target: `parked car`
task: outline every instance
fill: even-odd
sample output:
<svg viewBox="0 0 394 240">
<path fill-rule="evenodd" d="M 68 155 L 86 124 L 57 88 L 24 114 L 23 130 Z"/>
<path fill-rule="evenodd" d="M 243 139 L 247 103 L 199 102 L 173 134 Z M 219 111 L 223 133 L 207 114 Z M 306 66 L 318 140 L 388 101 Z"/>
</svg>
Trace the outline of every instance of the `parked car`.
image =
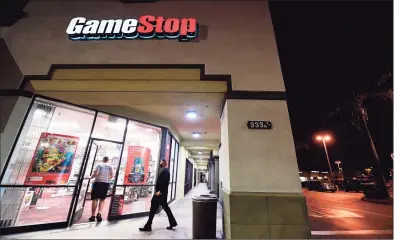
<svg viewBox="0 0 394 240">
<path fill-rule="evenodd" d="M 359 192 L 363 190 L 364 188 L 363 182 L 364 183 L 366 183 L 367 182 L 359 179 L 349 179 L 344 181 L 343 189 L 347 192 Z"/>
<path fill-rule="evenodd" d="M 332 183 L 328 182 L 324 182 L 317 180 L 313 180 L 315 181 L 309 181 L 307 185 L 307 189 L 310 191 L 314 191 L 313 190 L 322 192 L 325 191 L 329 191 L 333 192 L 337 191 L 337 186 Z"/>
</svg>

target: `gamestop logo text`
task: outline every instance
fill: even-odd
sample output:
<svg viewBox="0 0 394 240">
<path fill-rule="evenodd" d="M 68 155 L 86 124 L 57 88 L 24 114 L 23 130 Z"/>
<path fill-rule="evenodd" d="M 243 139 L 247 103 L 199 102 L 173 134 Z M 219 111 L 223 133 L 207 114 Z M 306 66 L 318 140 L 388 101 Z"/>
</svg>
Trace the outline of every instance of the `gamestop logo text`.
<svg viewBox="0 0 394 240">
<path fill-rule="evenodd" d="M 123 20 L 119 19 L 115 20 L 88 20 L 83 17 L 76 17 L 71 20 L 67 28 L 66 32 L 71 40 L 93 40 L 116 39 L 150 39 L 154 38 L 163 39 L 177 39 L 185 41 L 193 39 L 198 36 L 198 25 L 196 19 L 192 18 L 184 18 L 180 19 L 176 18 L 165 18 L 161 16 L 157 17 L 149 15 L 140 16 L 139 20 L 135 19 L 129 19 Z"/>
</svg>

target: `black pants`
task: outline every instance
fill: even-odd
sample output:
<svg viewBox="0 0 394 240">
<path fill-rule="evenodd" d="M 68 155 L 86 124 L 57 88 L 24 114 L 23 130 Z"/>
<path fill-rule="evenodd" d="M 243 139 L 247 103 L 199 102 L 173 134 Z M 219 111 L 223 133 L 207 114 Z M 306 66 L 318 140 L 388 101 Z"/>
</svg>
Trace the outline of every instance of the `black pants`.
<svg viewBox="0 0 394 240">
<path fill-rule="evenodd" d="M 171 226 L 177 225 L 177 223 L 171 210 L 168 205 L 167 200 L 167 196 L 168 195 L 164 194 L 159 196 L 154 195 L 151 201 L 151 205 L 150 210 L 148 222 L 147 221 L 146 226 L 151 226 L 153 221 L 153 219 L 157 211 L 159 206 L 161 205 L 164 211 L 166 212 L 170 225 Z"/>
</svg>

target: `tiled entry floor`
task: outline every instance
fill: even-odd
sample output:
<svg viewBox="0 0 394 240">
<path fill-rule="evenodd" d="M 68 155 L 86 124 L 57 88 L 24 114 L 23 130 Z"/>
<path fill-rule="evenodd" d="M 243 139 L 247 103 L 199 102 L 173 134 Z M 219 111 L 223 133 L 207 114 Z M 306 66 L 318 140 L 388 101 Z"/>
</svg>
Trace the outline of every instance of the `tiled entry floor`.
<svg viewBox="0 0 394 240">
<path fill-rule="evenodd" d="M 14 235 L 2 236 L 3 238 L 10 239 L 192 239 L 192 197 L 201 194 L 206 194 L 209 192 L 205 184 L 201 183 L 194 188 L 187 194 L 183 200 L 178 201 L 170 206 L 177 220 L 178 224 L 175 231 L 167 230 L 168 222 L 166 215 L 164 211 L 157 215 L 155 217 L 152 227 L 154 231 L 146 233 L 144 232 L 139 232 L 138 228 L 144 225 L 148 217 L 137 218 L 128 220 L 123 220 L 115 222 L 108 222 L 104 221 L 100 224 L 90 223 L 75 225 L 68 229 L 61 229 Z M 221 207 L 218 203 L 217 220 L 217 238 L 221 238 L 222 224 Z"/>
</svg>

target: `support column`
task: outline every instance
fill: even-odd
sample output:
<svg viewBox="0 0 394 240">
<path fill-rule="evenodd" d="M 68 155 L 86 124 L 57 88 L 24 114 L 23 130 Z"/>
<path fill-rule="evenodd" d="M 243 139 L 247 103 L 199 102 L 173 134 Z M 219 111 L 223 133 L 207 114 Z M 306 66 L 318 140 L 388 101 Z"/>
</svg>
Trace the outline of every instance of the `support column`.
<svg viewBox="0 0 394 240">
<path fill-rule="evenodd" d="M 210 189 L 211 187 L 211 178 L 212 180 L 211 171 L 211 165 L 209 161 L 208 164 L 208 170 L 207 174 L 208 178 L 207 183 L 207 188 Z"/>
<path fill-rule="evenodd" d="M 273 99 L 262 92 L 258 99 L 249 100 L 227 98 L 221 119 L 221 145 L 220 154 L 222 183 L 221 194 L 223 198 L 224 233 L 227 239 L 268 239 L 311 238 L 306 201 L 302 193 L 296 156 L 286 101 L 282 99 L 275 100 L 264 100 L 264 96 L 268 99 Z M 274 126 L 272 130 L 247 129 L 247 122 L 249 121 L 271 121 Z"/>
<path fill-rule="evenodd" d="M 214 177 L 215 175 L 214 180 L 215 180 L 214 185 L 215 192 L 213 193 L 218 196 L 219 196 L 219 158 L 217 157 L 214 158 L 215 166 L 215 170 Z"/>
<path fill-rule="evenodd" d="M 210 192 L 211 194 L 215 193 L 216 189 L 215 180 L 216 182 L 215 173 L 215 168 L 216 170 L 215 161 L 214 162 L 213 157 L 211 157 L 209 161 L 211 162 L 211 174 L 212 178 L 210 184 Z"/>
</svg>

